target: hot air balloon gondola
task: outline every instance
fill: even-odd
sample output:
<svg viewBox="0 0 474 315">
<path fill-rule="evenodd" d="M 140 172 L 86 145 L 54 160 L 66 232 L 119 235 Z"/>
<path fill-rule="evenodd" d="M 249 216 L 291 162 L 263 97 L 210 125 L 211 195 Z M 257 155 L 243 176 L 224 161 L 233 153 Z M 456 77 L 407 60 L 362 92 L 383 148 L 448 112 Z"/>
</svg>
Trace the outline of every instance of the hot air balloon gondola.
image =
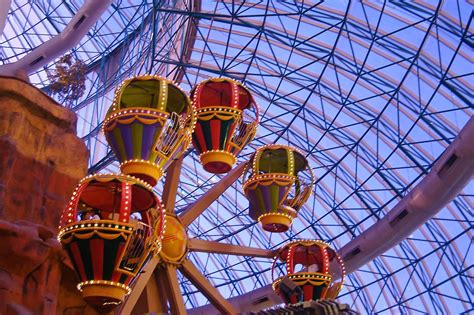
<svg viewBox="0 0 474 315">
<path fill-rule="evenodd" d="M 244 174 L 244 182 L 243 186 L 244 192 L 249 202 L 249 213 L 252 218 L 259 221 L 262 225 L 263 229 L 270 232 L 283 232 L 288 230 L 298 211 L 310 196 L 313 188 L 313 176 L 307 160 L 304 156 L 295 149 L 284 145 L 268 145 L 260 148 L 253 155 Z"/>
<path fill-rule="evenodd" d="M 154 186 L 174 159 L 180 156 L 189 146 L 195 121 L 195 112 L 186 93 L 171 81 L 157 76 L 145 75 L 125 80 L 116 90 L 114 101 L 106 116 L 103 126 L 103 130 L 108 142 L 119 161 L 122 173 L 132 175 L 142 179 Z"/>
<path fill-rule="evenodd" d="M 230 170 L 236 161 L 236 157 L 245 145 L 253 139 L 259 120 L 258 108 L 249 90 L 242 84 L 234 80 L 226 78 L 214 78 L 203 81 L 194 88 L 191 93 L 192 100 L 197 112 L 197 121 L 193 136 L 193 146 L 199 154 L 200 161 L 206 171 L 216 174 L 226 173 Z"/>
<path fill-rule="evenodd" d="M 272 278 L 274 278 L 277 260 L 284 262 L 286 266 L 286 274 L 273 281 L 273 290 L 282 297 L 286 304 L 293 304 L 310 300 L 327 299 L 335 299 L 342 288 L 345 274 L 345 270 L 343 262 L 339 255 L 325 242 L 318 240 L 297 240 L 289 243 L 280 249 L 275 259 L 272 270 Z"/>
<path fill-rule="evenodd" d="M 123 302 L 124 296 L 130 293 L 132 283 L 151 257 L 159 252 L 161 245 L 161 239 L 164 226 L 164 215 L 160 202 L 153 192 L 152 187 L 143 181 L 127 175 L 112 175 L 99 174 L 84 178 L 75 189 L 68 205 L 61 216 L 58 239 L 70 257 L 79 280 L 78 287 L 87 302 L 101 312 L 108 312 Z"/>
</svg>

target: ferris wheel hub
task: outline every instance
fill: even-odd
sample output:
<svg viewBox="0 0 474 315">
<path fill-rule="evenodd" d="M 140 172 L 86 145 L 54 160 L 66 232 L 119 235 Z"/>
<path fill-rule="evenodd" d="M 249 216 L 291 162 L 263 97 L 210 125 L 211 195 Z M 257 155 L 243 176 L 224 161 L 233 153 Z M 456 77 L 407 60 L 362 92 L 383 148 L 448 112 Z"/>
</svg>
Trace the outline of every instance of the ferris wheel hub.
<svg viewBox="0 0 474 315">
<path fill-rule="evenodd" d="M 185 257 L 188 250 L 188 238 L 185 227 L 182 224 L 176 217 L 172 215 L 166 214 L 166 224 L 164 229 L 164 233 L 162 241 L 162 248 L 159 255 L 165 263 L 166 262 L 176 264 L 180 264 Z"/>
</svg>

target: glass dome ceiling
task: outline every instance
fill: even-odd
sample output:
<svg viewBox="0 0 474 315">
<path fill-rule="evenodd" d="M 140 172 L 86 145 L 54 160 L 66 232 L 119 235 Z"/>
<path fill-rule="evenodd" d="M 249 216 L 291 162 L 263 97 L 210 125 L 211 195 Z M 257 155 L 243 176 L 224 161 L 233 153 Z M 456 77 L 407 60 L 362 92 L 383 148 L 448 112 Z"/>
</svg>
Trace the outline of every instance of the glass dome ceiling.
<svg viewBox="0 0 474 315">
<path fill-rule="evenodd" d="M 78 114 L 78 132 L 90 150 L 90 172 L 119 170 L 99 128 L 111 101 L 115 87 L 127 77 L 147 73 L 159 74 L 175 80 L 187 91 L 205 78 L 225 76 L 242 81 L 252 90 L 260 106 L 261 122 L 255 139 L 241 154 L 238 161 L 245 161 L 258 146 L 273 143 L 293 145 L 305 153 L 316 177 L 314 193 L 286 234 L 268 234 L 247 216 L 248 203 L 242 193 L 242 182 L 238 180 L 190 226 L 188 233 L 199 238 L 263 248 L 274 249 L 293 238 L 315 238 L 327 241 L 338 250 L 379 220 L 418 184 L 471 118 L 473 111 L 472 6 L 464 1 L 427 1 L 395 3 L 382 1 L 289 2 L 203 1 L 189 1 L 113 1 L 77 44 L 66 49 L 88 65 L 86 93 L 78 100 L 66 105 Z M 473 261 L 472 234 L 474 185 L 471 181 L 448 205 L 401 243 L 351 274 L 339 299 L 362 313 L 385 312 L 459 313 L 473 309 Z M 20 60 L 62 32 L 80 9 L 94 1 L 25 1 L 13 0 L 0 39 L 0 60 L 3 65 Z M 271 283 L 269 259 L 193 253 L 190 258 L 226 298 L 235 297 Z M 217 183 L 222 176 L 211 175 L 203 170 L 195 153 L 189 150 L 183 164 L 177 203 L 178 213 Z M 181 286 L 188 309 L 207 304 L 207 299 L 183 276 Z M 54 62 L 49 62 L 29 75 L 32 83 L 50 93 L 47 73 L 54 68 Z"/>
</svg>

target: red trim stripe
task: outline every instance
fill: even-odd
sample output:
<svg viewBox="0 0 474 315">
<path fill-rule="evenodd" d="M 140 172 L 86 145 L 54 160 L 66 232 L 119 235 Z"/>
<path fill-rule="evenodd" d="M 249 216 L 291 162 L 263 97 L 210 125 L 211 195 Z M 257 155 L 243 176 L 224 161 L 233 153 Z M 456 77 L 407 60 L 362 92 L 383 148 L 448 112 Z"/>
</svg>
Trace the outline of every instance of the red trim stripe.
<svg viewBox="0 0 474 315">
<path fill-rule="evenodd" d="M 122 258 L 123 253 L 125 248 L 124 243 L 121 243 L 118 248 L 117 253 L 116 260 L 114 265 L 114 271 L 112 275 L 112 281 L 118 282 L 122 273 L 118 272 L 118 268 L 115 267 L 119 265 Z"/>
<path fill-rule="evenodd" d="M 221 125 L 221 121 L 216 119 L 212 119 L 210 122 L 211 135 L 212 141 L 212 149 L 215 150 L 220 150 L 220 143 Z"/>
<path fill-rule="evenodd" d="M 122 222 L 128 222 L 129 220 L 129 215 L 131 207 L 131 202 L 132 198 L 131 193 L 131 185 L 128 184 L 122 181 L 121 186 L 121 190 L 122 188 L 121 195 L 121 203 L 119 217 L 119 221 Z"/>
<path fill-rule="evenodd" d="M 313 298 L 313 292 L 314 288 L 313 285 L 309 284 L 307 284 L 303 286 L 304 297 L 303 300 L 305 301 L 312 300 Z"/>
<path fill-rule="evenodd" d="M 102 239 L 92 239 L 91 241 L 90 239 L 90 244 L 92 259 L 94 279 L 103 279 L 103 268 L 104 246 L 104 240 Z"/>
<path fill-rule="evenodd" d="M 194 132 L 197 139 L 199 143 L 202 150 L 202 152 L 200 153 L 207 152 L 208 150 L 205 139 L 203 133 L 202 128 L 199 122 L 199 120 L 196 124 Z"/>
<path fill-rule="evenodd" d="M 129 286 L 133 278 L 132 276 L 129 276 L 125 279 L 124 284 Z"/>
<path fill-rule="evenodd" d="M 79 274 L 82 282 L 88 280 L 87 277 L 84 266 L 81 254 L 80 253 L 78 246 L 76 242 L 72 242 L 70 245 L 71 252 L 76 265 L 79 270 L 78 271 Z"/>
</svg>

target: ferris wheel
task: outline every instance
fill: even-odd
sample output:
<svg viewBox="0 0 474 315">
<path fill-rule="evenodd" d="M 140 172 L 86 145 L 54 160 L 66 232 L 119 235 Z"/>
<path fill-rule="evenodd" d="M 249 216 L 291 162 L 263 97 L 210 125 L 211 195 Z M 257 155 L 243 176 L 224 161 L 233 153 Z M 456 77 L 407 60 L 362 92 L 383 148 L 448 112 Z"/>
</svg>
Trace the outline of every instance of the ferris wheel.
<svg viewBox="0 0 474 315">
<path fill-rule="evenodd" d="M 205 80 L 191 91 L 192 102 L 176 84 L 164 78 L 145 75 L 126 80 L 117 88 L 114 101 L 107 114 L 103 126 L 105 136 L 120 163 L 121 174 L 97 174 L 86 177 L 79 183 L 61 218 L 59 239 L 69 255 L 80 281 L 77 286 L 86 301 L 100 312 L 109 312 L 122 306 L 122 312 L 131 313 L 146 286 L 147 310 L 180 314 L 187 312 L 178 280 L 178 271 L 189 280 L 221 313 L 234 314 L 239 312 L 200 271 L 187 255 L 192 252 L 215 253 L 273 259 L 287 265 L 287 273 L 274 281 L 274 290 L 288 303 L 325 298 L 335 298 L 340 290 L 344 276 L 344 269 L 341 258 L 325 242 L 310 240 L 290 243 L 280 249 L 271 250 L 217 242 L 188 236 L 187 227 L 192 223 L 239 178 L 243 178 L 243 190 L 249 202 L 249 216 L 260 223 L 263 230 L 276 233 L 288 231 L 299 210 L 311 194 L 314 181 L 312 173 L 305 156 L 294 148 L 283 145 L 267 145 L 257 149 L 248 162 L 241 163 L 234 167 L 237 155 L 255 134 L 259 119 L 258 108 L 249 90 L 239 82 L 223 78 Z M 192 141 L 204 169 L 210 173 L 226 175 L 202 196 L 177 215 L 175 208 L 183 155 Z M 153 188 L 166 172 L 161 200 L 153 193 Z M 333 280 L 342 279 L 333 285 Z"/>
</svg>

